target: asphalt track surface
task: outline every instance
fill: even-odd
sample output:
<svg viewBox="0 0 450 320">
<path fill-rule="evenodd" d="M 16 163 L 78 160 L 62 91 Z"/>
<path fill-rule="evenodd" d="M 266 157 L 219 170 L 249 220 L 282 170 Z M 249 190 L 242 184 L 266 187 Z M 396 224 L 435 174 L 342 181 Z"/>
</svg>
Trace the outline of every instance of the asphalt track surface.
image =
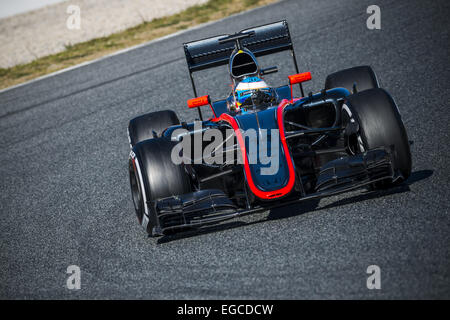
<svg viewBox="0 0 450 320">
<path fill-rule="evenodd" d="M 303 1 L 282 2 L 223 20 L 199 29 L 5 92 L 0 94 L 0 238 L 0 298 L 150 298 L 287 299 L 344 298 L 450 298 L 449 135 L 449 29 L 450 1 L 376 1 L 381 9 L 381 30 L 368 30 L 366 9 L 373 1 Z M 182 45 L 184 41 L 230 32 L 286 18 L 289 22 L 301 70 L 312 71 L 313 80 L 305 86 L 307 91 L 320 91 L 327 74 L 351 66 L 369 64 L 376 70 L 381 84 L 395 97 L 412 142 L 413 172 L 408 182 L 392 190 L 372 193 L 360 191 L 244 217 L 196 232 L 185 233 L 175 237 L 149 238 L 137 222 L 130 195 L 127 168 L 129 149 L 126 130 L 129 119 L 143 113 L 170 108 L 176 110 L 180 118 L 191 121 L 197 114 L 186 108 L 186 99 L 192 96 Z M 217 98 L 229 91 L 225 69 L 198 74 L 197 79 L 202 94 L 208 92 Z M 280 72 L 267 78 L 273 85 L 286 83 L 287 75 L 294 72 L 288 52 L 262 59 L 262 66 L 279 65 Z M 69 264 L 81 267 L 81 290 L 68 290 L 65 286 Z M 381 290 L 367 290 L 368 265 L 378 265 L 381 269 Z"/>
</svg>

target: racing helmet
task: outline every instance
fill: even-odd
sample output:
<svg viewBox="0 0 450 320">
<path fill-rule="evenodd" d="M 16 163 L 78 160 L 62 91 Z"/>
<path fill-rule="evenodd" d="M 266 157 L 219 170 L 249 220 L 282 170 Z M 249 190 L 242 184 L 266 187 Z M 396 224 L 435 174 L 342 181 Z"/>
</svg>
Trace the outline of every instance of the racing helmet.
<svg viewBox="0 0 450 320">
<path fill-rule="evenodd" d="M 233 99 L 234 105 L 229 105 L 231 106 L 230 111 L 234 109 L 237 112 L 244 112 L 248 111 L 252 109 L 263 109 L 274 105 L 278 101 L 277 96 L 276 89 L 269 87 L 265 81 L 257 77 L 249 77 L 242 80 L 235 88 L 233 95 Z"/>
<path fill-rule="evenodd" d="M 267 94 L 271 94 L 270 88 L 265 81 L 257 77 L 247 77 L 242 80 L 235 88 L 235 98 L 237 106 L 239 107 L 247 105 L 251 105 L 252 103 L 251 99 L 253 94 L 258 91 L 261 91 Z"/>
<path fill-rule="evenodd" d="M 274 101 L 276 94 L 273 89 L 268 86 L 266 82 L 259 77 L 260 69 L 255 57 L 249 50 L 242 48 L 234 51 L 230 59 L 230 74 L 233 81 L 233 91 L 228 103 L 229 110 L 238 112 L 245 111 L 246 108 L 253 105 L 257 107 L 265 105 L 269 102 Z"/>
</svg>

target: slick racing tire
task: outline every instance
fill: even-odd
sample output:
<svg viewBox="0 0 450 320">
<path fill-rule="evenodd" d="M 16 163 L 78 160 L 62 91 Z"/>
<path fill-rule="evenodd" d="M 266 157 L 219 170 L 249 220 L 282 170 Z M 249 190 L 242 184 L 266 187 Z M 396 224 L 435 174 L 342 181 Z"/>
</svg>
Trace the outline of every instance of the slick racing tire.
<svg viewBox="0 0 450 320">
<path fill-rule="evenodd" d="M 139 222 L 147 231 L 152 236 L 161 235 L 158 218 L 153 206 L 155 200 L 171 196 L 179 195 L 191 192 L 191 183 L 183 165 L 178 165 L 174 164 L 171 158 L 172 147 L 176 144 L 165 138 L 155 138 L 140 142 L 134 146 L 130 154 L 129 165 L 129 174 L 132 197 L 135 209 Z"/>
<path fill-rule="evenodd" d="M 355 140 L 356 145 L 354 148 L 359 152 L 380 147 L 384 147 L 389 150 L 394 145 L 393 159 L 394 161 L 394 170 L 401 175 L 394 182 L 386 181 L 375 185 L 376 188 L 383 188 L 400 183 L 410 177 L 412 164 L 409 142 L 405 128 L 396 104 L 391 96 L 384 89 L 376 88 L 361 92 L 348 96 L 343 105 L 343 119 L 344 123 L 349 121 L 353 118 L 359 125 L 359 131 Z"/>
<path fill-rule="evenodd" d="M 129 122 L 128 131 L 129 140 L 131 147 L 132 147 L 139 142 L 148 139 L 154 138 L 154 133 L 159 137 L 166 128 L 171 126 L 181 124 L 175 112 L 171 110 L 163 110 L 142 115 L 134 118 Z"/>
<path fill-rule="evenodd" d="M 359 92 L 366 90 L 375 88 L 379 88 L 379 84 L 377 79 L 375 73 L 370 66 L 359 66 L 347 69 L 336 72 L 327 76 L 325 83 L 325 90 L 340 87 L 344 88 L 353 93 L 353 86 L 356 85 L 356 91 Z"/>
</svg>

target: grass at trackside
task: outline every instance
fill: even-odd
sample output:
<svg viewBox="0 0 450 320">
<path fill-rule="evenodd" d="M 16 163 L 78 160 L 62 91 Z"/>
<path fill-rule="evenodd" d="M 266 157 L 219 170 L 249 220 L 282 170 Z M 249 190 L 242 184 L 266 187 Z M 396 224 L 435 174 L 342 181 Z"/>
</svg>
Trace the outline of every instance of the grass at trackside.
<svg viewBox="0 0 450 320">
<path fill-rule="evenodd" d="M 4 88 L 30 80 L 37 77 L 107 55 L 121 49 L 132 46 L 170 34 L 203 23 L 220 19 L 224 17 L 256 7 L 278 1 L 279 0 L 209 0 L 207 3 L 190 7 L 183 11 L 174 15 L 156 19 L 108 36 L 95 39 L 89 41 L 67 46 L 65 50 L 59 53 L 39 58 L 29 63 L 18 65 L 8 68 L 0 68 L 0 88 Z"/>
</svg>

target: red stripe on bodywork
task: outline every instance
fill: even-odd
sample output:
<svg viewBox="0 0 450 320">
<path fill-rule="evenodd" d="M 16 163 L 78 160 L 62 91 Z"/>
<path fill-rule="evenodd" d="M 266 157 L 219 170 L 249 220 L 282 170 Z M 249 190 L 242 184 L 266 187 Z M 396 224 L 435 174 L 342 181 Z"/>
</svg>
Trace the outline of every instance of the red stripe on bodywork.
<svg viewBox="0 0 450 320">
<path fill-rule="evenodd" d="M 237 137 L 241 152 L 244 158 L 244 168 L 250 190 L 258 197 L 262 199 L 274 199 L 287 195 L 292 189 L 295 182 L 295 171 L 286 141 L 284 130 L 284 119 L 283 115 L 284 108 L 291 102 L 287 100 L 283 100 L 277 108 L 277 120 L 279 129 L 280 137 L 288 166 L 289 172 L 289 179 L 286 186 L 277 190 L 267 191 L 260 190 L 254 183 L 251 173 L 246 152 L 245 143 L 236 120 L 231 116 L 227 114 L 221 114 L 219 118 L 212 119 L 214 122 L 221 120 L 225 121 L 231 125 L 234 130 Z"/>
</svg>

